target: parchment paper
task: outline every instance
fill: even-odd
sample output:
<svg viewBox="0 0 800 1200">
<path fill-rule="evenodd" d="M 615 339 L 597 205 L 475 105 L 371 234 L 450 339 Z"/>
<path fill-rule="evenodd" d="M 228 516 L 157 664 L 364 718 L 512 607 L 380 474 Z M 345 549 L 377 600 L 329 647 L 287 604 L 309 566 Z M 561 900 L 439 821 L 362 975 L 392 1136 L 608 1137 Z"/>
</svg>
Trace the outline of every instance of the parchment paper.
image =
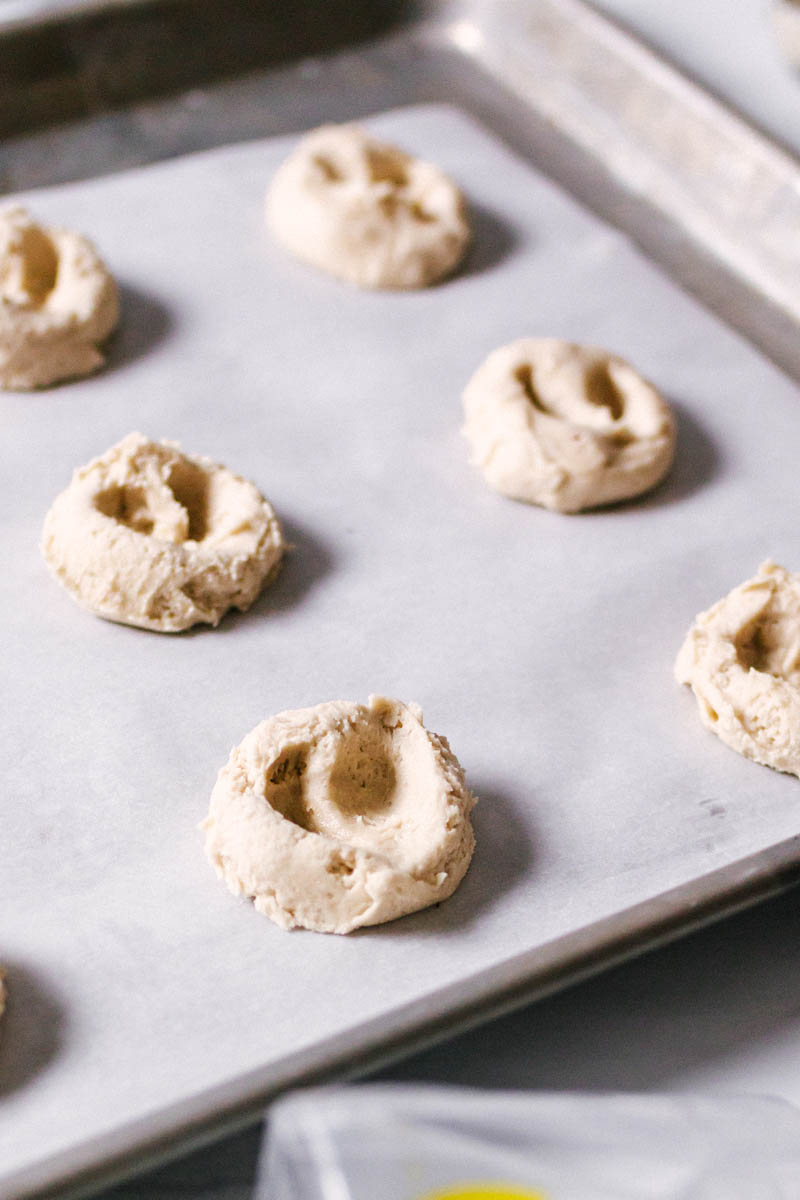
<svg viewBox="0 0 800 1200">
<path fill-rule="evenodd" d="M 0 1034 L 0 1162 L 7 1173 L 366 1021 L 390 1021 L 396 1007 L 800 831 L 800 784 L 739 758 L 700 726 L 691 695 L 674 684 L 671 663 L 691 619 L 770 557 L 799 570 L 796 386 L 666 279 L 628 244 L 460 113 L 438 105 L 393 112 L 372 121 L 373 129 L 442 164 L 465 186 L 476 215 L 476 245 L 461 275 L 429 292 L 362 294 L 290 260 L 262 230 L 263 188 L 291 140 L 246 144 L 30 196 L 37 217 L 88 232 L 124 285 L 124 325 L 103 375 L 36 395 L 3 395 L 3 568 L 0 578 L 4 687 L 0 960 L 8 964 L 11 1003 Z M 336 697 L 364 699 L 373 690 L 421 702 L 429 727 L 448 736 L 478 796 L 476 860 L 458 893 L 442 907 L 348 938 L 282 931 L 226 891 L 205 860 L 197 826 L 228 749 L 267 714 Z M 81 611 L 48 575 L 37 548 L 43 514 L 75 468 L 133 429 L 178 440 L 253 479 L 276 506 L 295 548 L 279 580 L 248 614 L 228 617 L 217 630 L 167 637 L 103 622 Z M 600 513 L 565 517 L 500 498 L 467 463 L 459 395 L 470 374 L 496 345 L 532 332 L 601 344 L 630 358 L 677 405 L 680 444 L 671 479 L 646 500 Z"/>
</svg>

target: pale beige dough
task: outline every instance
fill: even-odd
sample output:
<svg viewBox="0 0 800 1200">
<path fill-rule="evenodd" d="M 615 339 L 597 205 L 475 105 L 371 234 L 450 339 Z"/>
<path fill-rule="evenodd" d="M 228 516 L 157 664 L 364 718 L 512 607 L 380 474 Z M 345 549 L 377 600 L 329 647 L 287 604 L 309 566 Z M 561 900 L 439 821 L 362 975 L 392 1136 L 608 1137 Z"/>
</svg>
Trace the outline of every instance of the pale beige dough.
<svg viewBox="0 0 800 1200">
<path fill-rule="evenodd" d="M 135 432 L 74 473 L 70 486 L 57 497 L 45 519 L 42 549 L 49 567 L 77 602 L 99 616 L 156 631 L 176 632 L 201 622 L 216 625 L 229 608 L 247 609 L 277 570 L 285 547 L 277 517 L 253 484 L 205 457 L 188 457 L 175 443 L 151 441 Z"/>
<path fill-rule="evenodd" d="M 695 694 L 702 723 L 736 751 L 757 762 L 794 775 L 800 775 L 800 577 L 769 561 L 762 564 L 756 576 L 733 589 L 724 599 L 696 617 L 678 655 L 674 672 L 679 683 L 690 685 Z"/>
<path fill-rule="evenodd" d="M 513 498 L 568 513 L 628 499 L 653 487 L 668 471 L 674 455 L 675 429 L 671 411 L 654 387 L 643 379 L 626 361 L 603 350 L 550 338 L 523 338 L 493 351 L 471 378 L 463 394 L 465 417 L 464 433 L 470 445 L 471 459 L 494 489 Z"/>
<path fill-rule="evenodd" d="M 256 909 L 284 928 L 298 927 L 342 934 L 363 926 L 385 922 L 446 899 L 457 887 L 469 865 L 475 844 L 469 815 L 475 801 L 446 739 L 424 729 L 418 706 L 375 696 L 365 705 L 341 700 L 281 713 L 262 722 L 233 750 L 212 791 L 209 815 L 205 822 L 207 856 L 233 892 L 253 898 Z"/>
<path fill-rule="evenodd" d="M 99 347 L 119 321 L 119 302 L 116 284 L 91 243 L 79 234 L 65 230 L 38 226 L 21 206 L 13 206 L 0 210 L 0 387 L 13 390 L 31 390 L 90 373 L 103 364 L 104 357 Z"/>
<path fill-rule="evenodd" d="M 266 218 L 276 238 L 296 257 L 361 288 L 402 289 L 425 287 L 454 271 L 471 240 L 464 200 L 458 188 L 437 166 L 412 157 L 396 147 L 377 141 L 357 125 L 325 125 L 306 135 L 276 173 L 267 193 Z"/>
<path fill-rule="evenodd" d="M 800 3 L 796 0 L 773 0 L 769 10 L 772 19 L 773 27 L 779 46 L 789 63 L 796 68 L 800 68 Z"/>
</svg>

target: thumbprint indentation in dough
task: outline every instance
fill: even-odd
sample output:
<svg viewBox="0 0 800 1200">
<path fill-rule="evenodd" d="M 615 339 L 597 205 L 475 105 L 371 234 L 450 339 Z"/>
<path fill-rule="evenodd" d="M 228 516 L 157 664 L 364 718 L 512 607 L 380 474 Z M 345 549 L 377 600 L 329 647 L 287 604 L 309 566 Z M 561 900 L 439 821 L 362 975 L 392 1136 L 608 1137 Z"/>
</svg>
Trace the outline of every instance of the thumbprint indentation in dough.
<svg viewBox="0 0 800 1200">
<path fill-rule="evenodd" d="M 266 197 L 266 219 L 278 240 L 297 257 L 340 278 L 364 288 L 416 288 L 430 285 L 456 269 L 471 239 L 464 200 L 457 186 L 436 166 L 413 157 L 398 148 L 378 141 L 356 125 L 327 125 L 306 134 L 276 173 Z"/>
<path fill-rule="evenodd" d="M 215 785 L 205 826 L 207 855 L 233 891 L 252 896 L 256 908 L 286 928 L 294 926 L 339 933 L 386 921 L 442 900 L 452 893 L 467 869 L 475 842 L 468 816 L 474 803 L 460 767 L 445 739 L 426 730 L 416 707 L 373 696 L 367 705 L 338 701 L 279 714 L 261 723 L 233 750 Z"/>
<path fill-rule="evenodd" d="M 397 793 L 397 778 L 391 755 L 390 738 L 384 731 L 344 729 L 326 779 L 326 796 L 319 802 L 319 779 L 309 776 L 308 768 L 312 749 L 307 743 L 287 747 L 266 771 L 265 797 L 268 804 L 293 824 L 308 832 L 325 832 L 339 838 L 345 824 L 375 824 L 388 815 Z M 315 792 L 318 802 L 315 809 Z"/>
<path fill-rule="evenodd" d="M 147 535 L 152 534 L 155 524 L 154 519 L 150 513 L 147 495 L 143 487 L 114 485 L 100 492 L 94 499 L 94 506 L 99 513 L 139 533 Z"/>
<path fill-rule="evenodd" d="M 472 461 L 479 466 L 489 484 L 507 496 L 568 514 L 634 497 L 656 485 L 668 471 L 674 453 L 675 427 L 670 409 L 658 392 L 625 361 L 602 350 L 550 338 L 525 338 L 493 351 L 475 373 L 464 390 L 463 401 L 466 420 L 463 431 L 470 444 Z"/>
<path fill-rule="evenodd" d="M 739 662 L 743 667 L 767 674 L 800 686 L 800 612 L 776 604 L 775 598 L 753 625 L 744 628 L 734 642 Z"/>
<path fill-rule="evenodd" d="M 764 563 L 755 577 L 738 586 L 714 606 L 697 616 L 681 648 L 674 668 L 678 681 L 691 687 L 696 697 L 701 721 L 733 749 L 757 762 L 800 776 L 800 577 L 769 561 Z"/>
<path fill-rule="evenodd" d="M 398 782 L 390 750 L 391 732 L 382 735 L 370 730 L 363 732 L 353 733 L 343 739 L 332 767 L 330 778 L 331 800 L 344 817 L 355 817 L 371 823 L 387 815 L 395 799 Z"/>
<path fill-rule="evenodd" d="M 58 256 L 54 243 L 46 231 L 28 220 L 0 223 L 0 295 L 3 299 L 24 307 L 34 307 L 42 305 L 55 286 L 58 272 Z"/>
<path fill-rule="evenodd" d="M 607 408 L 613 421 L 618 421 L 623 417 L 625 410 L 625 401 L 614 379 L 610 365 L 608 361 L 600 361 L 592 364 L 586 372 L 585 381 L 586 395 L 588 400 L 599 407 Z"/>
<path fill-rule="evenodd" d="M 180 460 L 173 463 L 164 479 L 164 483 L 180 512 L 176 512 L 167 497 L 168 506 L 165 512 L 165 497 L 158 486 L 116 484 L 98 493 L 94 500 L 96 511 L 144 536 L 153 534 L 163 540 L 178 544 L 185 541 L 202 542 L 209 533 L 209 503 L 210 483 L 208 473 L 189 460 Z"/>
<path fill-rule="evenodd" d="M 267 768 L 266 775 L 265 798 L 269 806 L 291 823 L 308 832 L 316 832 L 317 828 L 313 813 L 308 802 L 306 773 L 308 765 L 309 748 L 307 744 L 291 746 L 282 751 L 274 763 Z"/>
<path fill-rule="evenodd" d="M 185 458 L 177 461 L 172 465 L 166 480 L 168 486 L 178 504 L 185 510 L 188 520 L 188 540 L 200 543 L 207 537 L 209 530 L 210 477 L 207 472 L 197 466 L 190 460 Z"/>
<path fill-rule="evenodd" d="M 19 204 L 0 210 L 0 387 L 21 390 L 33 389 L 90 373 L 105 362 L 99 347 L 116 326 L 119 315 L 119 302 L 116 284 L 91 243 L 79 234 L 59 229 L 46 229 L 38 225 Z"/>
<path fill-rule="evenodd" d="M 406 188 L 410 182 L 410 159 L 395 147 L 373 141 L 366 145 L 366 160 L 370 179 L 374 183 L 387 183 L 398 189 Z"/>
<path fill-rule="evenodd" d="M 174 443 L 149 441 L 140 434 L 132 434 L 74 474 L 71 484 L 54 502 L 44 522 L 43 553 L 54 574 L 80 604 L 102 617 L 164 632 L 176 632 L 201 622 L 216 624 L 230 607 L 246 610 L 278 568 L 284 548 L 280 526 L 269 503 L 250 482 L 206 458 L 189 458 Z"/>
<path fill-rule="evenodd" d="M 533 373 L 533 366 L 529 363 L 522 363 L 514 372 L 515 377 L 522 387 L 529 402 L 541 413 L 548 414 L 551 412 L 550 408 L 546 405 L 537 391 L 534 384 Z"/>
<path fill-rule="evenodd" d="M 343 173 L 330 157 L 322 154 L 317 154 L 312 156 L 312 162 L 327 182 L 332 183 L 341 183 L 345 177 Z"/>
<path fill-rule="evenodd" d="M 410 205 L 410 210 L 412 215 L 417 221 L 425 224 L 436 222 L 436 214 L 428 210 L 420 202 L 415 202 Z"/>
</svg>

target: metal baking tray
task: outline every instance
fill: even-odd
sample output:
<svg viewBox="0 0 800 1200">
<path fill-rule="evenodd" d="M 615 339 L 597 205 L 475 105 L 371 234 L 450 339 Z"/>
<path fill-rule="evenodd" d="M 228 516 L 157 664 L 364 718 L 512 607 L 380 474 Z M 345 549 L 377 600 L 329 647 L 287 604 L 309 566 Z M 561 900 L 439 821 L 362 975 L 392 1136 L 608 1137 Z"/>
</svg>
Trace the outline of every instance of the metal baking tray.
<svg viewBox="0 0 800 1200">
<path fill-rule="evenodd" d="M 617 255 L 633 273 L 644 270 L 628 238 L 651 262 L 789 375 L 800 378 L 800 167 L 778 148 L 627 35 L 577 0 L 495 0 L 446 4 L 356 3 L 253 5 L 176 1 L 95 6 L 50 20 L 18 18 L 0 31 L 0 126 L 6 138 L 0 159 L 0 181 L 6 193 L 41 189 L 77 215 L 83 202 L 97 216 L 103 200 L 120 201 L 115 174 L 162 162 L 164 175 L 142 174 L 144 188 L 209 165 L 209 180 L 217 180 L 217 160 L 182 156 L 218 148 L 233 180 L 255 176 L 248 148 L 326 121 L 385 115 L 387 134 L 406 121 L 446 157 L 449 142 L 471 148 L 524 190 L 531 167 L 542 206 L 564 211 L 578 224 L 599 220 L 626 237 L 597 234 L 596 255 Z M 459 971 L 460 940 L 468 927 L 462 904 L 403 923 L 388 936 L 411 977 L 418 961 L 452 957 L 447 980 L 428 987 L 397 983 L 401 1000 L 374 1013 L 366 1006 L 323 1036 L 235 1071 L 215 1084 L 168 1100 L 156 1087 L 137 1115 L 118 1118 L 112 1102 L 105 1128 L 88 1129 L 86 1138 L 51 1147 L 0 1174 L 0 1196 L 76 1195 L 254 1119 L 277 1092 L 301 1082 L 354 1075 L 800 882 L 800 812 L 793 818 L 794 784 L 736 759 L 692 727 L 681 749 L 713 762 L 721 788 L 735 781 L 734 816 L 762 792 L 774 798 L 776 825 L 792 835 L 768 843 L 754 835 L 752 854 L 710 834 L 701 846 L 704 867 L 675 887 L 659 887 L 659 864 L 632 861 L 620 875 L 619 903 L 602 896 L 599 885 L 595 919 L 521 948 L 511 938 L 483 964 L 465 954 Z M 35 961 L 11 959 L 12 1003 L 3 1030 L 0 1090 L 8 1111 L 70 1047 L 70 988 L 60 991 Z M 157 671 L 157 658 L 169 654 L 178 673 L 192 656 L 207 655 L 222 674 L 228 652 L 256 637 L 257 623 L 238 619 L 216 633 L 167 643 L 90 623 L 42 585 L 15 629 L 34 616 L 47 619 L 49 636 L 71 639 L 50 670 L 54 697 L 87 644 L 113 661 L 113 645 L 141 655 L 145 668 Z M 54 490 L 79 434 L 66 407 L 84 397 L 87 410 L 116 385 L 113 370 L 57 395 L 6 401 L 16 429 L 59 404 L 49 449 Z M 485 280 L 497 279 L 518 248 L 503 221 L 502 204 L 477 212 L 485 258 L 469 279 L 425 296 L 424 305 L 480 303 Z M 131 288 L 128 293 L 128 341 L 117 355 L 131 373 L 149 356 L 171 370 L 169 319 Z M 276 962 L 309 945 L 248 919 L 208 876 L 217 949 L 222 937 L 275 948 Z M 527 797 L 498 800 L 498 818 L 485 800 L 488 843 L 474 887 L 490 893 L 537 887 L 536 871 L 527 883 L 525 855 L 516 851 L 517 879 L 500 887 L 502 827 Z M 99 979 L 106 967 L 135 990 L 136 969 L 126 968 L 124 921 L 111 932 L 106 924 L 81 966 Z M 287 609 L 329 571 L 325 548 L 290 527 L 307 566 L 289 577 L 280 603 Z M 446 732 L 469 769 L 492 760 L 459 738 L 452 686 L 433 689 L 431 726 Z M 545 553 L 559 554 L 550 514 L 523 515 L 520 509 L 502 508 L 509 534 L 535 527 Z M 7 802 L 40 787 L 42 804 L 54 804 L 35 762 L 24 776 L 15 759 L 7 777 Z M 685 612 L 677 598 L 675 628 L 679 635 L 693 611 L 722 595 L 718 583 L 734 569 L 720 564 Z M 252 700 L 228 715 L 224 748 L 270 710 L 252 712 Z M 784 422 L 791 397 L 777 370 L 753 367 L 753 379 L 767 379 Z M 13 542 L 33 598 L 40 580 L 20 536 Z M 709 551 L 702 538 L 676 576 L 685 584 Z M 289 477 L 277 476 L 278 496 L 256 467 L 246 471 L 280 507 L 280 488 L 291 494 Z M 692 796 L 688 803 L 712 822 L 722 816 L 720 802 Z M 586 606 L 597 615 L 614 589 L 601 579 Z M 391 944 L 372 935 L 352 943 L 356 958 Z M 558 821 L 544 829 L 533 861 L 546 862 Z M 308 954 L 326 959 L 326 972 L 340 951 L 324 938 Z M 500 510 L 489 497 L 474 518 L 488 530 Z M 464 693 L 464 731 L 479 719 L 479 703 Z M 176 1024 L 172 1037 L 191 1054 L 196 1031 Z M 683 471 L 708 467 L 709 453 L 694 439 L 694 460 Z M 745 350 L 734 333 L 718 334 L 733 359 Z M 212 756 L 192 785 L 210 787 L 209 770 L 225 758 Z M 445 474 L 438 483 L 461 499 L 462 478 Z M 670 496 L 684 499 L 699 482 L 685 476 Z M 70 943 L 51 906 L 53 943 Z M 601 543 L 613 514 L 590 519 Z M 746 536 L 728 543 L 745 560 L 752 550 Z M 624 880 L 637 879 L 639 900 L 630 903 Z M 776 537 L 789 553 L 791 534 L 778 523 Z M 668 311 L 667 282 L 651 284 Z M 712 320 L 685 297 L 700 326 Z M 213 994 L 213 967 L 203 968 L 204 986 Z M 65 752 L 64 778 L 70 780 L 74 750 Z M 191 874 L 197 848 L 187 850 L 183 866 Z M 358 310 L 359 298 L 340 299 L 343 310 Z M 460 913 L 465 928 L 450 927 L 448 913 Z M 566 696 L 555 703 L 560 720 L 569 711 Z M 70 721 L 60 711 L 55 725 L 65 735 Z M 203 797 L 185 805 L 199 819 Z M 13 1115 L 0 1133 L 14 1140 Z M 477 365 L 477 348 L 457 359 Z M 96 1063 L 96 1080 L 116 1064 Z M 186 448 L 215 454 L 207 441 Z M 369 650 L 390 675 L 387 656 Z M 156 411 L 141 400 L 141 421 Z M 20 453 L 40 453 L 21 438 Z M 559 787 L 555 769 L 543 789 Z M 51 185 L 79 184 L 51 194 Z M 109 240 L 115 213 L 105 216 Z M 163 953 L 166 989 L 170 954 Z"/>
</svg>

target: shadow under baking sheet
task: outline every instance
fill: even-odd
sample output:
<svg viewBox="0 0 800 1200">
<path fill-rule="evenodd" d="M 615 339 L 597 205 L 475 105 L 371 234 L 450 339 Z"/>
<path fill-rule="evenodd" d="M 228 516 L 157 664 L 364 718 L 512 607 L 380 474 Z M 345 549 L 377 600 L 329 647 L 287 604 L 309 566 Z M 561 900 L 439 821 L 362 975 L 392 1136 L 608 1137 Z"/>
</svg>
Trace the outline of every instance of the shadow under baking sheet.
<svg viewBox="0 0 800 1200">
<path fill-rule="evenodd" d="M 559 1090 L 641 1091 L 674 1089 L 737 1092 L 776 1092 L 774 1079 L 781 1071 L 785 1082 L 781 1094 L 796 1101 L 798 1092 L 800 955 L 796 952 L 800 927 L 797 889 L 753 908 L 483 1025 L 479 1037 L 467 1032 L 377 1074 L 399 1083 L 420 1080 L 470 1086 Z"/>
</svg>

